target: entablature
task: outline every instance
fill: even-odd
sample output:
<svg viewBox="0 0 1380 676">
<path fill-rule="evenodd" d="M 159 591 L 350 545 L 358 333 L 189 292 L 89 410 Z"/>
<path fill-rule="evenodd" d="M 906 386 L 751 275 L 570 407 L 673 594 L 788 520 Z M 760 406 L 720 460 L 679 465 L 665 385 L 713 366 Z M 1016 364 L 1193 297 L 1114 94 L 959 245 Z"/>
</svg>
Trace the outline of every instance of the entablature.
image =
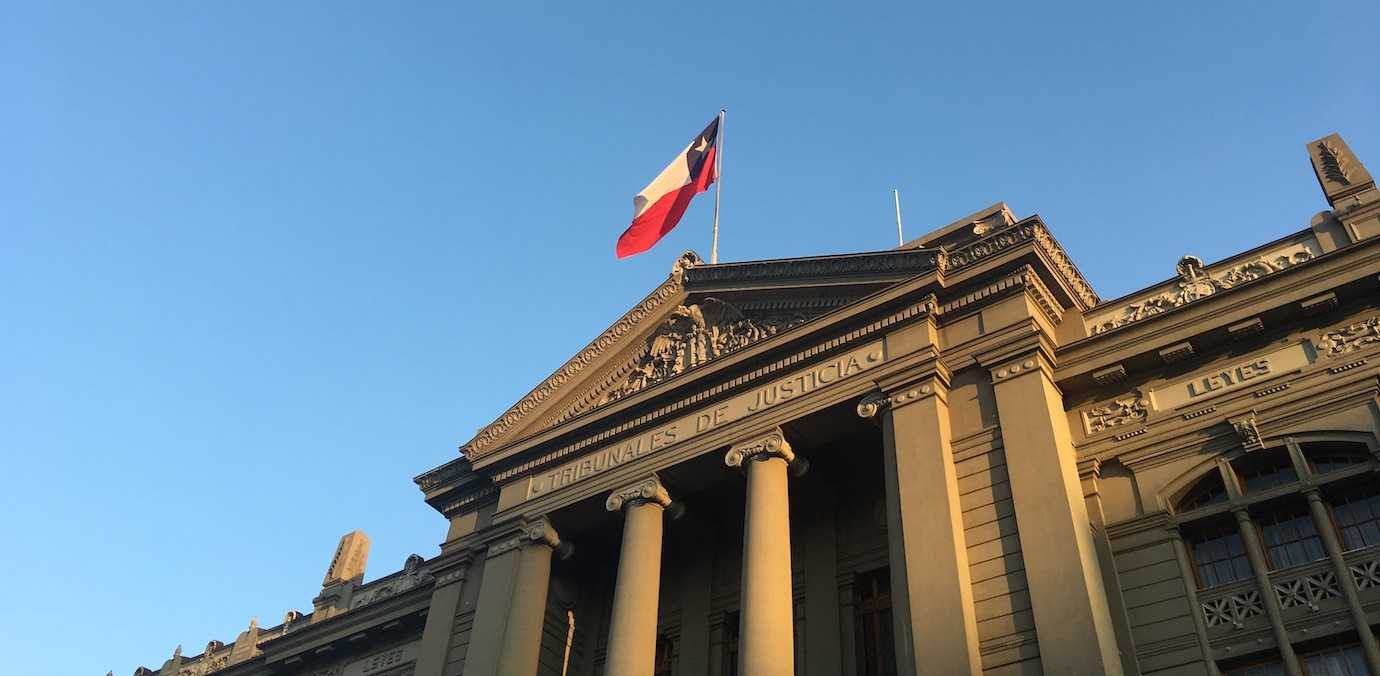
<svg viewBox="0 0 1380 676">
<path fill-rule="evenodd" d="M 1059 348 L 1058 384 L 1072 406 L 1123 388 L 1125 383 L 1142 383 L 1202 366 L 1221 355 L 1238 354 L 1294 330 L 1305 329 L 1347 310 L 1370 303 L 1380 291 L 1380 238 L 1353 244 L 1276 273 L 1123 328 L 1075 341 Z"/>
</svg>

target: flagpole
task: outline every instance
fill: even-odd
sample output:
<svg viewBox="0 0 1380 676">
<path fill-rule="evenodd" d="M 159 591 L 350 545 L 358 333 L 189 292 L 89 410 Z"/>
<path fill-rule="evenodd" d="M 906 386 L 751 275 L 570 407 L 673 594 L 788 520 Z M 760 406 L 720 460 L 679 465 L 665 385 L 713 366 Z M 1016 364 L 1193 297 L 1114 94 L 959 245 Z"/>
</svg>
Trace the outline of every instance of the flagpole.
<svg viewBox="0 0 1380 676">
<path fill-rule="evenodd" d="M 902 229 L 902 221 L 900 204 L 899 199 L 899 192 L 898 188 L 893 190 L 894 195 L 895 211 L 898 234 L 898 246 L 904 246 L 905 242 Z"/>
<path fill-rule="evenodd" d="M 715 178 L 716 190 L 714 207 L 711 252 L 711 264 L 717 263 L 717 252 L 720 202 L 722 183 L 721 166 L 724 142 L 724 122 L 726 109 L 721 109 L 719 114 L 715 154 Z"/>
</svg>

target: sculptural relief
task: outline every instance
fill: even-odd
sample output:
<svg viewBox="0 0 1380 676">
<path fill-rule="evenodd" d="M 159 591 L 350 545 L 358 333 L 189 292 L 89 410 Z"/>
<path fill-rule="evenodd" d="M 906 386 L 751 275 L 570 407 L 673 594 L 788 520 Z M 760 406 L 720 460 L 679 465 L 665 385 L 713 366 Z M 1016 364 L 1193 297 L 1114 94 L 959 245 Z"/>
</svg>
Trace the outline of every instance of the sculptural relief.
<svg viewBox="0 0 1380 676">
<path fill-rule="evenodd" d="M 758 320 L 747 317 L 734 306 L 715 298 L 706 298 L 696 303 L 676 307 L 648 339 L 646 349 L 635 361 L 631 372 L 621 384 L 609 390 L 598 403 L 603 404 L 618 400 L 659 382 L 804 322 L 808 319 L 801 313 Z"/>
</svg>

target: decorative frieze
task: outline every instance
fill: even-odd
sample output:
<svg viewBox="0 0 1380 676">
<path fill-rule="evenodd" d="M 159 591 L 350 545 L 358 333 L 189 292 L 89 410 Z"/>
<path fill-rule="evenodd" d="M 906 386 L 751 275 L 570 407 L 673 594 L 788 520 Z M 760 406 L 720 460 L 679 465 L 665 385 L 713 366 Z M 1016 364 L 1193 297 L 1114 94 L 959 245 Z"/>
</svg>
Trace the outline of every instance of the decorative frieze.
<svg viewBox="0 0 1380 676">
<path fill-rule="evenodd" d="M 1321 353 L 1330 358 L 1380 345 L 1380 315 L 1323 333 L 1317 341 L 1318 348 Z"/>
<path fill-rule="evenodd" d="M 1340 594 L 1335 574 L 1330 571 L 1324 571 L 1274 583 L 1273 587 L 1281 608 L 1286 610 L 1294 608 L 1305 607 L 1316 613 L 1320 608 L 1318 604 L 1325 600 L 1339 598 Z"/>
<path fill-rule="evenodd" d="M 695 367 L 775 335 L 780 332 L 806 322 L 810 317 L 800 312 L 761 319 L 749 318 L 731 304 L 715 298 L 706 298 L 698 302 L 676 307 L 646 341 L 645 348 L 635 361 L 622 383 L 606 391 L 595 405 L 602 405 L 624 398 Z"/>
<path fill-rule="evenodd" d="M 599 449 L 574 460 L 541 472 L 531 477 L 526 498 L 549 493 L 624 465 L 646 455 L 659 452 L 665 448 L 812 393 L 821 388 L 879 366 L 886 360 L 883 344 L 879 341 L 817 363 L 810 368 L 740 393 L 716 404 L 685 413 L 675 419 Z"/>
<path fill-rule="evenodd" d="M 654 473 L 652 476 L 633 484 L 613 491 L 606 500 L 606 510 L 614 512 L 620 511 L 624 506 L 648 502 L 656 503 L 664 508 L 670 506 L 672 498 Z"/>
<path fill-rule="evenodd" d="M 1088 434 L 1097 434 L 1119 426 L 1141 422 L 1147 418 L 1148 412 L 1147 402 L 1140 392 L 1135 394 L 1083 411 L 1085 427 Z"/>
<path fill-rule="evenodd" d="M 780 458 L 790 463 L 796 458 L 789 443 L 780 429 L 776 429 L 766 434 L 733 446 L 725 456 L 725 465 L 736 468 L 745 467 L 749 461 L 774 457 Z"/>
<path fill-rule="evenodd" d="M 404 593 L 434 580 L 422 567 L 424 560 L 421 556 L 414 554 L 407 557 L 402 573 L 398 576 L 367 585 L 357 590 L 351 597 L 350 608 L 352 610 Z"/>
<path fill-rule="evenodd" d="M 1202 599 L 1201 604 L 1207 628 L 1229 625 L 1237 629 L 1243 628 L 1245 621 L 1250 618 L 1263 615 L 1264 611 L 1260 593 L 1254 589 L 1225 595 L 1217 598 Z"/>
<path fill-rule="evenodd" d="M 1313 259 L 1315 255 L 1308 243 L 1296 243 L 1216 271 L 1208 271 L 1200 258 L 1190 255 L 1183 257 L 1175 267 L 1179 278 L 1168 290 L 1137 299 L 1110 314 L 1098 314 L 1090 327 L 1093 334 L 1100 334 L 1183 306 Z"/>
</svg>

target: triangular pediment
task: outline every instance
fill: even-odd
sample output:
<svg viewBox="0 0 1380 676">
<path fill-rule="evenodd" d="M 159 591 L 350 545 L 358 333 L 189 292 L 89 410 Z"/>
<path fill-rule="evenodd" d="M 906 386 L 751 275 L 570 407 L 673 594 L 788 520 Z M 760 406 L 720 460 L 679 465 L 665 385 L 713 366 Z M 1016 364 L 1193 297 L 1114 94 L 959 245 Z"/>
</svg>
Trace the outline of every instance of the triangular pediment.
<svg viewBox="0 0 1380 676">
<path fill-rule="evenodd" d="M 810 322 L 882 288 L 936 268 L 939 263 L 937 250 L 909 249 L 883 252 L 707 265 L 691 251 L 678 258 L 669 278 L 536 388 L 460 448 L 471 459 L 483 458 L 512 442 L 550 429 L 668 381 L 677 380 L 717 359 Z"/>
</svg>

